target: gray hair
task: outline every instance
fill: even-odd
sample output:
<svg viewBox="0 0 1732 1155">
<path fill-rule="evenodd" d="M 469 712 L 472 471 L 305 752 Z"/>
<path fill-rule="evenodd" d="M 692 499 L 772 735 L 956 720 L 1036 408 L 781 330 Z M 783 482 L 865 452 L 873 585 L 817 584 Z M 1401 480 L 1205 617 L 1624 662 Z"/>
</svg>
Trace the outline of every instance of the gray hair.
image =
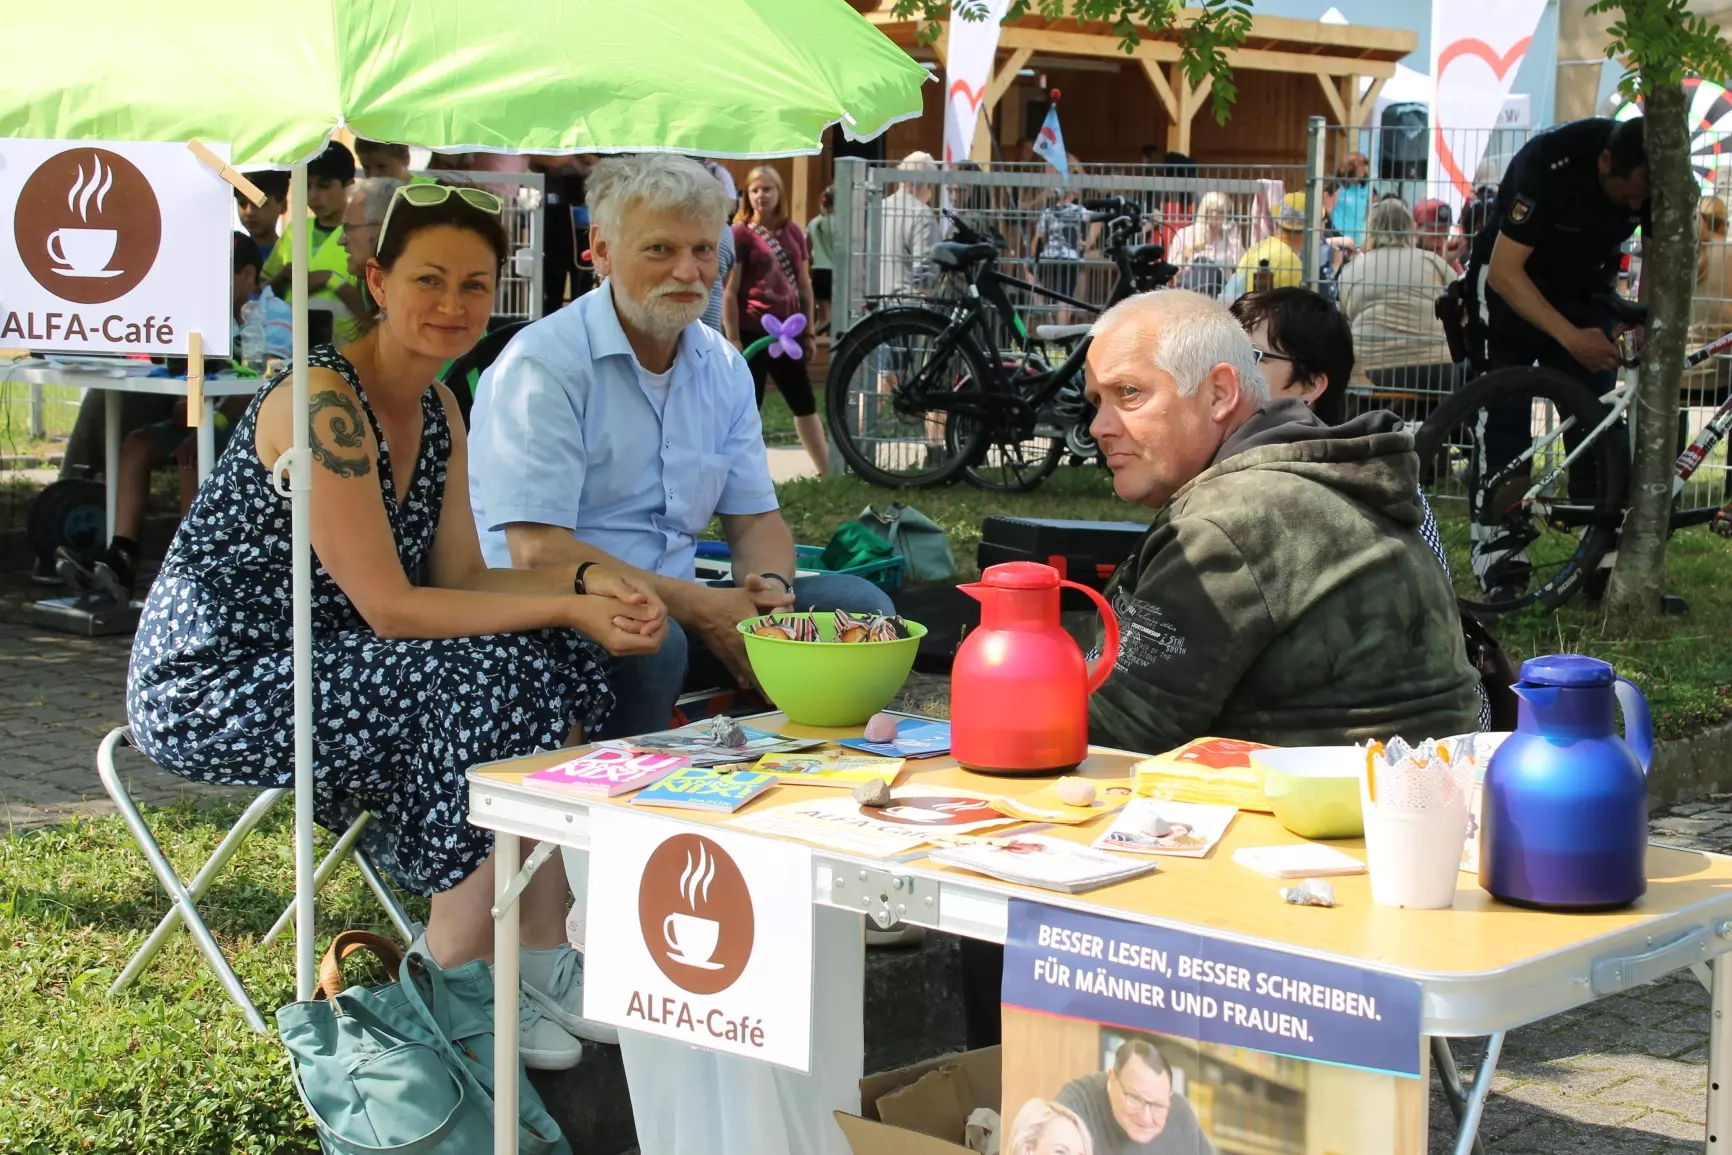
<svg viewBox="0 0 1732 1155">
<path fill-rule="evenodd" d="M 652 212 L 677 212 L 710 225 L 719 234 L 732 207 L 719 181 L 697 161 L 671 153 L 642 153 L 608 157 L 597 162 L 586 181 L 586 200 L 592 222 L 606 238 L 615 239 L 626 206 L 636 201 Z"/>
<path fill-rule="evenodd" d="M 1091 327 L 1090 339 L 1098 339 L 1123 325 L 1150 321 L 1149 327 L 1139 330 L 1149 344 L 1151 364 L 1174 377 L 1180 396 L 1192 396 L 1215 365 L 1225 364 L 1236 370 L 1242 389 L 1260 406 L 1270 401 L 1269 387 L 1259 367 L 1250 337 L 1226 308 L 1208 296 L 1184 290 L 1171 289 L 1143 293 L 1126 299 L 1106 311 Z"/>
<path fill-rule="evenodd" d="M 1008 1133 L 1008 1142 L 1000 1148 L 1008 1155 L 1028 1155 L 1045 1136 L 1046 1130 L 1055 1118 L 1063 1118 L 1072 1123 L 1083 1140 L 1083 1155 L 1093 1155 L 1093 1137 L 1076 1112 L 1058 1102 L 1035 1098 L 1026 1102 L 1016 1115 Z"/>
<path fill-rule="evenodd" d="M 1366 219 L 1367 249 L 1386 247 L 1415 247 L 1417 223 L 1413 214 L 1404 201 L 1393 197 L 1386 197 L 1371 206 Z"/>
<path fill-rule="evenodd" d="M 397 189 L 404 186 L 406 182 L 395 178 L 383 177 L 357 179 L 352 186 L 349 193 L 350 200 L 359 203 L 368 222 L 376 226 L 382 223 L 386 212 Z"/>
</svg>

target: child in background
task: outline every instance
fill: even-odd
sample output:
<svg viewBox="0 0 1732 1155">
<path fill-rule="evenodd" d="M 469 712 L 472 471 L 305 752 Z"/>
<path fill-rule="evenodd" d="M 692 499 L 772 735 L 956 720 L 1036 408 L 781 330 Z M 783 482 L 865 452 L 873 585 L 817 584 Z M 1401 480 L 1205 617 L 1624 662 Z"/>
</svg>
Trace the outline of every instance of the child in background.
<svg viewBox="0 0 1732 1155">
<path fill-rule="evenodd" d="M 405 182 L 410 181 L 410 152 L 407 145 L 372 141 L 357 137 L 355 141 L 355 154 L 364 178 L 387 178 Z"/>
<path fill-rule="evenodd" d="M 340 142 L 332 141 L 323 153 L 307 165 L 308 207 L 313 219 L 310 223 L 308 281 L 309 297 L 342 303 L 337 288 L 348 281 L 348 256 L 342 242 L 342 224 L 346 210 L 348 190 L 356 175 L 355 157 Z M 285 230 L 264 263 L 263 278 L 281 299 L 291 300 L 292 229 Z M 357 338 L 360 326 L 344 304 L 334 325 L 336 342 L 342 345 Z"/>
<path fill-rule="evenodd" d="M 264 202 L 256 206 L 237 190 L 235 194 L 239 218 L 245 231 L 262 256 L 270 254 L 277 246 L 279 239 L 279 225 L 287 209 L 289 174 L 283 171 L 261 170 L 244 174 L 265 196 Z"/>
</svg>

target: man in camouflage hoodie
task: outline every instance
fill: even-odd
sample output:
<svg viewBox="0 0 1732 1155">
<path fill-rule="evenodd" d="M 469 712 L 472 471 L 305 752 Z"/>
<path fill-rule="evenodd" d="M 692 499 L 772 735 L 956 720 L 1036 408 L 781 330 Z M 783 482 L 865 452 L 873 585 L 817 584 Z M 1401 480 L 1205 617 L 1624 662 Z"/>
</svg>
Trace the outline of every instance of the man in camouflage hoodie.
<svg viewBox="0 0 1732 1155">
<path fill-rule="evenodd" d="M 1411 741 L 1475 730 L 1478 675 L 1467 659 L 1453 591 L 1419 532 L 1418 459 L 1396 415 L 1377 411 L 1329 428 L 1298 399 L 1270 399 L 1248 337 L 1223 307 L 1196 293 L 1166 291 L 1130 298 L 1099 319 L 1087 362 L 1088 394 L 1099 410 L 1091 428 L 1107 458 L 1118 496 L 1158 511 L 1136 555 L 1119 569 L 1107 591 L 1121 622 L 1121 647 L 1113 673 L 1089 703 L 1092 742 L 1155 753 L 1207 734 L 1286 745 L 1342 744 L 1401 735 Z"/>
</svg>

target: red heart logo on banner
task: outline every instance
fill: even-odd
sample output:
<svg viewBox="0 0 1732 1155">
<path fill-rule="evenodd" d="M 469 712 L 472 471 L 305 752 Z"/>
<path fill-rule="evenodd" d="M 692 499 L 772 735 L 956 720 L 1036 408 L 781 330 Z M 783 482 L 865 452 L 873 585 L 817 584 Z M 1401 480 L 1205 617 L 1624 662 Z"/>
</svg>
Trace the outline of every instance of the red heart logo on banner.
<svg viewBox="0 0 1732 1155">
<path fill-rule="evenodd" d="M 1512 67 L 1520 61 L 1531 44 L 1532 36 L 1517 41 L 1501 58 L 1486 42 L 1475 38 L 1464 38 L 1451 43 L 1439 53 L 1436 72 L 1437 87 L 1441 88 L 1442 78 L 1451 64 L 1465 57 L 1477 57 L 1488 65 L 1499 80 L 1503 79 Z M 1470 180 L 1464 175 L 1445 138 L 1442 123 L 1434 123 L 1434 145 L 1445 173 L 1457 188 L 1464 200 L 1471 199 L 1473 191 Z"/>
<path fill-rule="evenodd" d="M 978 111 L 984 99 L 984 86 L 978 89 L 971 86 L 964 80 L 957 79 L 950 82 L 946 97 L 947 102 L 953 100 L 958 93 L 962 94 L 969 102 L 973 110 Z M 945 163 L 952 163 L 954 159 L 951 148 L 947 142 L 945 149 Z"/>
</svg>

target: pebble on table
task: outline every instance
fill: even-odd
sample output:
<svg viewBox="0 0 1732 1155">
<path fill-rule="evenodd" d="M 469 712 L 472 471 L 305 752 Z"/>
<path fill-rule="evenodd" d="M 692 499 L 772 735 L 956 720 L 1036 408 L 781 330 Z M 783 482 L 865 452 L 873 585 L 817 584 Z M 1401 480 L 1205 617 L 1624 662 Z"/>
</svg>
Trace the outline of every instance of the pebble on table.
<svg viewBox="0 0 1732 1155">
<path fill-rule="evenodd" d="M 1325 879 L 1308 878 L 1294 886 L 1281 888 L 1279 892 L 1284 901 L 1291 904 L 1330 907 L 1336 906 L 1332 885 Z"/>
<path fill-rule="evenodd" d="M 856 803 L 869 807 L 885 807 L 891 803 L 891 794 L 889 786 L 881 779 L 874 778 L 859 783 L 852 788 L 851 796 Z"/>
</svg>

